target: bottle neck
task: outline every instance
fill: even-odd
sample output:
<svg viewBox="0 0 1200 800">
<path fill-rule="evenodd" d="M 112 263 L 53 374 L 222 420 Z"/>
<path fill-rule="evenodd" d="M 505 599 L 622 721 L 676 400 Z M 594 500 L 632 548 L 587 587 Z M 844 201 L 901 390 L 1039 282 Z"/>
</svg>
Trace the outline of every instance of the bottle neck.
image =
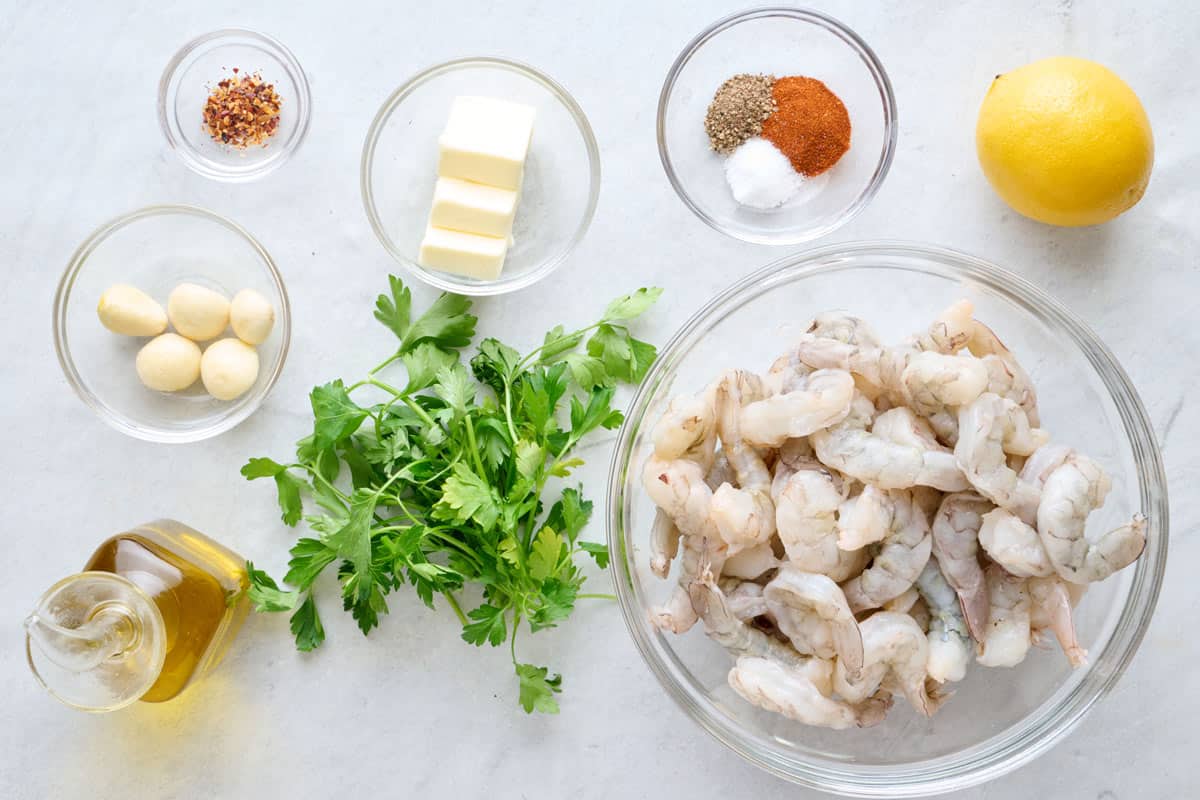
<svg viewBox="0 0 1200 800">
<path fill-rule="evenodd" d="M 166 633 L 162 614 L 148 594 L 127 578 L 110 572 L 90 571 L 68 577 L 49 588 L 25 622 L 27 659 L 36 678 L 59 700 L 75 708 L 91 711 L 111 711 L 133 702 L 151 688 L 161 673 L 166 653 Z"/>
<path fill-rule="evenodd" d="M 104 662 L 136 647 L 141 637 L 141 623 L 128 608 L 110 603 L 97 608 L 88 614 L 86 621 L 78 627 L 71 628 L 57 623 L 34 612 L 24 621 L 28 635 L 50 661 L 65 670 L 72 672 L 83 672 L 96 669 Z"/>
</svg>

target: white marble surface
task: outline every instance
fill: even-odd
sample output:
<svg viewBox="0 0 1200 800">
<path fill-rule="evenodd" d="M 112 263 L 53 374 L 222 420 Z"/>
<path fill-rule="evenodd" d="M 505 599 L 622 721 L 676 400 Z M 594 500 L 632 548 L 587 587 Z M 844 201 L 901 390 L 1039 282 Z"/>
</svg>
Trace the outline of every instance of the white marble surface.
<svg viewBox="0 0 1200 800">
<path fill-rule="evenodd" d="M 10 800 L 354 795 L 454 797 L 813 797 L 745 765 L 692 724 L 650 677 L 613 606 L 588 606 L 565 628 L 526 641 L 529 659 L 561 667 L 567 680 L 563 714 L 549 719 L 518 713 L 505 652 L 466 649 L 448 612 L 429 614 L 407 593 L 392 599 L 392 613 L 368 640 L 326 601 L 327 647 L 312 656 L 294 653 L 283 617 L 252 618 L 219 674 L 175 702 L 101 717 L 72 713 L 45 696 L 25 670 L 20 619 L 47 584 L 78 567 L 101 537 L 160 514 L 174 516 L 218 537 L 279 574 L 288 542 L 267 487 L 243 482 L 236 470 L 249 454 L 283 454 L 307 426 L 307 390 L 315 383 L 370 366 L 389 338 L 368 313 L 391 263 L 370 232 L 360 203 L 357 173 L 363 135 L 381 99 L 413 71 L 448 57 L 484 53 L 511 55 L 543 67 L 573 91 L 590 116 L 601 146 L 605 183 L 595 224 L 567 268 L 519 296 L 480 303 L 481 328 L 527 346 L 552 322 L 589 320 L 601 295 L 649 282 L 668 287 L 665 304 L 642 330 L 660 342 L 714 291 L 781 252 L 734 242 L 706 228 L 672 195 L 658 162 L 653 130 L 659 84 L 678 48 L 702 26 L 738 4 L 625 2 L 400 3 L 111 2 L 67 4 L 2 0 L 0 7 L 0 142 L 5 157 L 0 190 L 0 324 L 4 333 L 0 406 L 7 441 L 0 454 L 6 512 L 0 575 L 0 796 Z M 1091 322 L 1139 385 L 1164 447 L 1173 505 L 1171 558 L 1156 620 L 1125 678 L 1076 733 L 1038 762 L 962 797 L 1167 798 L 1192 794 L 1200 650 L 1191 628 L 1200 609 L 1190 572 L 1199 561 L 1195 390 L 1200 328 L 1196 323 L 1200 143 L 1200 79 L 1193 45 L 1200 17 L 1194 4 L 1174 2 L 816 2 L 854 27 L 876 49 L 895 83 L 900 123 L 899 150 L 889 178 L 875 202 L 835 239 L 902 237 L 963 248 L 1020 271 Z M 73 247 L 98 223 L 122 211 L 162 201 L 197 203 L 229 215 L 259 235 L 287 275 L 296 320 L 292 356 L 271 398 L 253 419 L 214 441 L 174 448 L 133 441 L 107 428 L 71 393 L 54 359 L 49 333 L 52 290 Z M 1139 91 L 1153 122 L 1158 147 L 1155 176 L 1141 205 L 1115 222 L 1097 229 L 1054 231 L 1010 213 L 987 188 L 973 156 L 973 115 L 992 75 L 1033 58 L 1060 52 L 1092 57 L 1113 67 Z M 292 47 L 311 78 L 315 112 L 308 141 L 285 169 L 251 186 L 225 186 L 193 175 L 167 150 L 155 120 L 155 89 L 163 63 L 187 37 L 230 24 L 266 30 Z M 590 448 L 587 482 L 599 499 L 610 443 Z"/>
</svg>

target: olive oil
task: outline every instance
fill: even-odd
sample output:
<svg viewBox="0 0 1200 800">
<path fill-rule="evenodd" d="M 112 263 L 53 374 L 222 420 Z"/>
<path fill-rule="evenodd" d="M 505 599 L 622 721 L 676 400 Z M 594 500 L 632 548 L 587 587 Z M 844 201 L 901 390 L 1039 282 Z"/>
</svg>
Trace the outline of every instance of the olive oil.
<svg viewBox="0 0 1200 800">
<path fill-rule="evenodd" d="M 171 699 L 213 669 L 223 657 L 250 609 L 244 591 L 248 583 L 241 557 L 199 532 L 173 520 L 160 520 L 105 539 L 87 562 L 83 573 L 64 579 L 49 590 L 28 622 L 30 666 L 53 694 L 69 704 L 92 711 L 113 710 L 137 699 L 156 703 Z"/>
</svg>

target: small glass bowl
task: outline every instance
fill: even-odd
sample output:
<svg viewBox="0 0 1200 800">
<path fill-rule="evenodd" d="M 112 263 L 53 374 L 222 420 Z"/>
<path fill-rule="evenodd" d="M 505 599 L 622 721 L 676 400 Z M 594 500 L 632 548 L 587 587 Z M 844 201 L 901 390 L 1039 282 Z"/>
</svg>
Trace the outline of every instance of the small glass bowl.
<svg viewBox="0 0 1200 800">
<path fill-rule="evenodd" d="M 669 70 L 660 95 L 657 119 L 657 139 L 661 160 L 671 185 L 686 205 L 708 225 L 734 238 L 759 244 L 790 245 L 809 241 L 833 232 L 858 214 L 876 194 L 891 165 L 897 142 L 896 104 L 889 78 L 875 54 L 857 34 L 837 21 L 819 12 L 796 8 L 758 8 L 731 15 L 712 24 L 689 42 Z M 733 197 L 724 175 L 724 157 L 712 150 L 704 126 L 705 113 L 718 87 L 730 76 L 747 72 L 783 76 L 802 75 L 822 80 L 845 103 L 852 125 L 851 148 L 830 171 L 809 180 L 796 198 L 778 209 L 758 210 L 741 205 Z"/>
<path fill-rule="evenodd" d="M 158 113 L 160 124 L 168 143 L 188 167 L 205 177 L 228 182 L 246 182 L 260 178 L 281 166 L 299 147 L 307 132 L 310 120 L 311 98 L 308 82 L 300 65 L 292 53 L 274 38 L 254 31 L 242 29 L 223 29 L 199 36 L 183 46 L 167 64 L 159 84 Z M 211 89 L 224 78 L 233 77 L 235 67 L 241 75 L 259 73 L 265 82 L 273 84 L 282 101 L 278 128 L 265 145 L 238 149 L 213 140 L 203 123 L 203 111 Z"/>
<path fill-rule="evenodd" d="M 67 379 L 78 395 L 110 426 L 134 438 L 165 443 L 195 442 L 215 436 L 236 426 L 259 407 L 281 374 L 289 347 L 291 328 L 290 307 L 283 279 L 267 251 L 246 230 L 230 220 L 198 207 L 160 204 L 134 211 L 103 224 L 78 247 L 62 276 L 54 300 L 53 318 L 56 353 Z M 209 397 L 199 380 L 187 390 L 172 393 L 152 391 L 140 382 L 135 366 L 136 354 L 150 338 L 123 336 L 110 332 L 100 322 L 95 308 L 102 293 L 113 284 L 126 283 L 141 289 L 165 307 L 170 290 L 182 282 L 197 283 L 232 297 L 239 289 L 255 289 L 272 303 L 277 317 L 269 338 L 257 347 L 260 363 L 258 380 L 243 396 L 228 402 Z"/>
<path fill-rule="evenodd" d="M 374 232 L 391 256 L 412 275 L 442 290 L 468 295 L 498 295 L 530 286 L 553 272 L 583 238 L 595 213 L 600 183 L 599 151 L 590 125 L 580 106 L 566 90 L 547 75 L 525 64 L 498 58 L 477 57 L 453 60 L 424 70 L 394 91 L 377 113 L 364 144 L 360 175 L 363 204 Z M 500 279 L 484 281 L 422 267 L 415 259 L 428 222 L 438 163 L 438 137 L 444 128 L 452 101 L 459 95 L 485 95 L 533 105 L 537 113 L 510 247 Z"/>
<path fill-rule="evenodd" d="M 1016 769 L 1060 742 L 1115 685 L 1136 652 L 1149 626 L 1164 576 L 1168 546 L 1167 483 L 1151 423 L 1132 383 L 1106 346 L 1070 311 L 1025 279 L 975 257 L 934 246 L 887 242 L 837 245 L 788 256 L 745 277 L 702 308 L 667 343 L 636 394 L 618 438 L 608 484 L 608 538 L 619 605 L 637 647 L 660 684 L 696 723 L 746 760 L 774 774 L 805 786 L 854 797 L 916 797 L 965 789 Z M 924 326 L 941 309 L 963 296 L 974 302 L 976 315 L 1002 336 L 1037 384 L 1041 422 L 1057 441 L 1079 447 L 1103 464 L 1113 481 L 1106 503 L 1088 518 L 1092 532 L 1115 528 L 1140 510 L 1148 519 L 1147 545 L 1136 564 L 1090 587 L 1074 613 L 1079 641 L 1088 651 L 1089 664 L 1073 671 L 1057 645 L 1035 649 L 1014 669 L 989 669 L 973 663 L 952 697 L 933 718 L 921 718 L 900 700 L 883 723 L 873 728 L 836 731 L 809 727 L 750 705 L 730 689 L 725 679 L 734 660 L 697 626 L 684 635 L 663 634 L 649 622 L 648 609 L 665 601 L 678 575 L 678 565 L 667 582 L 649 571 L 649 535 L 656 510 L 642 488 L 642 469 L 652 449 L 649 432 L 674 394 L 697 391 L 727 368 L 765 369 L 804 330 L 812 314 L 837 307 L 866 319 L 885 341 L 896 341 Z"/>
</svg>

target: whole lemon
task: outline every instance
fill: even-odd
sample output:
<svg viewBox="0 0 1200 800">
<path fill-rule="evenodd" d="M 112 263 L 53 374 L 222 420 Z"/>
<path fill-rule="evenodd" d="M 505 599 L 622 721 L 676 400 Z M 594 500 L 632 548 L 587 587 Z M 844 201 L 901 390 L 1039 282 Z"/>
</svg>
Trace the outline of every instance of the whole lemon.
<svg viewBox="0 0 1200 800">
<path fill-rule="evenodd" d="M 1079 58 L 1058 57 L 1041 60 L 996 77 L 985 98 L 977 121 L 976 138 L 978 157 L 988 181 L 1004 201 L 1021 214 L 1045 223 L 1063 226 L 1084 226 L 1106 222 L 1134 206 L 1145 193 L 1153 163 L 1154 146 L 1149 120 L 1137 96 L 1123 80 L 1102 65 Z"/>
</svg>

